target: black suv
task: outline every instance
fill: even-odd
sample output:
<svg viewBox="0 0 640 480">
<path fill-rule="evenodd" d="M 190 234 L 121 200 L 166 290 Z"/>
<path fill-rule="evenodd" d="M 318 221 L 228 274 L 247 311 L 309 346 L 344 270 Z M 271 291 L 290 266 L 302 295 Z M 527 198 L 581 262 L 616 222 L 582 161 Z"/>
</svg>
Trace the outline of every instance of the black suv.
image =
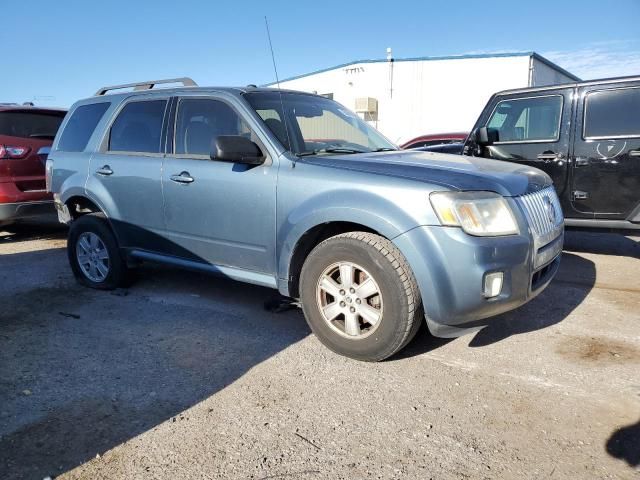
<svg viewBox="0 0 640 480">
<path fill-rule="evenodd" d="M 551 176 L 561 201 L 567 226 L 640 229 L 640 77 L 619 78 L 499 92 L 490 99 L 463 147 L 463 154 L 520 163 L 542 169 Z"/>
</svg>

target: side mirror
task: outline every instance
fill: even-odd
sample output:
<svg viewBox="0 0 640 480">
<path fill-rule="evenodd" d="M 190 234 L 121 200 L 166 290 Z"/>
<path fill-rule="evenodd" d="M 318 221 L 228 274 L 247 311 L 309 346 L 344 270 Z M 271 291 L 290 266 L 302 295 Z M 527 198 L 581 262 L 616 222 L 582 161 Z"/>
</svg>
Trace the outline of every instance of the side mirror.
<svg viewBox="0 0 640 480">
<path fill-rule="evenodd" d="M 487 146 L 497 142 L 499 137 L 496 129 L 485 127 L 481 127 L 476 130 L 475 136 L 475 140 L 478 145 L 483 146 Z"/>
<path fill-rule="evenodd" d="M 219 160 L 250 165 L 259 165 L 265 162 L 265 156 L 257 144 L 253 142 L 249 139 L 243 136 L 221 135 L 214 139 L 210 156 L 211 160 Z"/>
</svg>

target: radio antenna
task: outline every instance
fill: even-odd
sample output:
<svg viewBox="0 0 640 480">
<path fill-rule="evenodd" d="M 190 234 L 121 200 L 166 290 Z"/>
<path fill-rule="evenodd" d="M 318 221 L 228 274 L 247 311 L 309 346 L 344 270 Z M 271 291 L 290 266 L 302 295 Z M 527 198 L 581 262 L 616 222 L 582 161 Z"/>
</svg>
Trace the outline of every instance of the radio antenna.
<svg viewBox="0 0 640 480">
<path fill-rule="evenodd" d="M 280 88 L 279 76 L 278 75 L 276 63 L 270 32 L 267 16 L 264 16 L 265 23 L 268 40 L 271 54 L 274 71 L 275 72 L 276 82 L 279 94 L 281 106 L 281 110 L 283 117 L 281 120 L 284 126 L 288 144 L 288 148 L 291 150 L 292 146 L 289 134 L 289 129 L 287 123 L 287 116 L 284 107 L 282 92 Z M 293 159 L 292 168 L 295 168 L 296 160 Z M 298 158 L 297 157 L 294 152 L 294 158 Z"/>
</svg>

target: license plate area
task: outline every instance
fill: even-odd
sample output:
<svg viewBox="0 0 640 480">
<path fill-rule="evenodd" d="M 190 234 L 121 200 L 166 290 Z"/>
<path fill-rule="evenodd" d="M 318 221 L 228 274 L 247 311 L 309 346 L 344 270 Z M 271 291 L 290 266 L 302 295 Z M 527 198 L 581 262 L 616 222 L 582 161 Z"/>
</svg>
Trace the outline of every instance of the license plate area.
<svg viewBox="0 0 640 480">
<path fill-rule="evenodd" d="M 543 267 L 552 261 L 561 253 L 563 246 L 563 235 L 559 235 L 556 239 L 544 246 L 538 249 L 534 261 L 534 270 L 538 270 L 538 269 Z"/>
</svg>

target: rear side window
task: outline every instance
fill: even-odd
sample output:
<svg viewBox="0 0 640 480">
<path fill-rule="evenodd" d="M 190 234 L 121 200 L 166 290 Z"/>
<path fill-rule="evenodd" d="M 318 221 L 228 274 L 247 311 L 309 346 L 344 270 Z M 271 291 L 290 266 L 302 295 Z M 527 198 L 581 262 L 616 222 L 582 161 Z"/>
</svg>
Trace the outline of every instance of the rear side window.
<svg viewBox="0 0 640 480">
<path fill-rule="evenodd" d="M 559 137 L 563 103 L 563 97 L 559 95 L 511 99 L 502 101 L 498 103 L 486 127 L 498 130 L 498 143 L 521 142 L 546 142 L 557 141 Z"/>
<path fill-rule="evenodd" d="M 167 102 L 166 100 L 154 100 L 152 101 L 137 101 L 129 103 L 123 108 L 113 123 L 110 131 L 109 146 L 110 151 L 150 153 L 161 153 L 161 137 L 164 114 Z"/>
<path fill-rule="evenodd" d="M 222 101 L 210 99 L 181 99 L 179 103 L 176 125 L 175 144 L 175 153 L 209 157 L 213 139 L 220 135 L 241 135 L 251 139 L 251 131 L 247 125 L 231 107 Z"/>
<path fill-rule="evenodd" d="M 83 152 L 95 128 L 111 104 L 107 102 L 79 106 L 75 109 L 65 127 L 58 143 L 57 149 L 61 151 L 72 152 Z"/>
<path fill-rule="evenodd" d="M 585 100 L 584 135 L 585 139 L 640 137 L 640 88 L 621 89 L 597 91 L 589 93 Z"/>
<path fill-rule="evenodd" d="M 47 114 L 40 112 L 8 111 L 0 112 L 0 135 L 4 135 L 16 137 L 27 138 L 53 139 L 55 136 L 64 117 L 64 112 Z"/>
</svg>

